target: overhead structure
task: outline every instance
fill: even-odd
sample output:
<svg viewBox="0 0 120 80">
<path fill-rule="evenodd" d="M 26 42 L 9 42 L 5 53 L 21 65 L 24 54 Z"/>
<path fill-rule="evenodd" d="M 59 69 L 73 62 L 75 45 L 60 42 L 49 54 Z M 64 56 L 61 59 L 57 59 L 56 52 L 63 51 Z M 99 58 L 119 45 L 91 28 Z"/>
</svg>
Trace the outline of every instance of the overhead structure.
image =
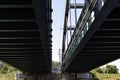
<svg viewBox="0 0 120 80">
<path fill-rule="evenodd" d="M 0 3 L 0 59 L 8 63 L 25 72 L 30 72 L 43 73 L 47 73 L 51 71 L 51 65 L 52 59 L 51 55 L 52 51 L 52 39 L 51 41 L 52 36 L 51 31 L 52 31 L 51 24 L 52 23 L 51 16 L 52 9 L 51 8 L 51 0 L 1 0 Z"/>
<path fill-rule="evenodd" d="M 117 59 L 120 58 L 120 0 L 91 0 L 91 2 L 86 2 L 89 0 L 84 0 L 86 1 L 84 6 L 82 9 L 81 14 L 77 21 L 75 25 L 76 26 L 70 40 L 69 39 L 69 44 L 67 43 L 66 42 L 68 30 L 68 26 L 67 21 L 69 21 L 67 15 L 66 17 L 67 13 L 69 16 L 69 11 L 71 8 L 68 9 L 67 7 L 69 3 L 69 0 L 67 0 L 67 3 L 65 15 L 65 19 L 64 28 L 63 39 L 62 60 L 62 71 L 65 72 L 73 72 L 77 73 L 88 72 L 93 69 L 100 66 Z M 75 7 L 79 5 L 77 5 L 73 8 L 77 9 L 77 7 Z"/>
</svg>

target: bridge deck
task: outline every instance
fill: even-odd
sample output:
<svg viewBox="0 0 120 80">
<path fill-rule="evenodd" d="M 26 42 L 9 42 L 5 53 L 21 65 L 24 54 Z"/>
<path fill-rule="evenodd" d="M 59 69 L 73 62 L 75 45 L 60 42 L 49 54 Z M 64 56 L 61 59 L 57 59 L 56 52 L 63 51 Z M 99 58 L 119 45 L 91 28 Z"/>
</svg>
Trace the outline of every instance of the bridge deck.
<svg viewBox="0 0 120 80">
<path fill-rule="evenodd" d="M 84 36 L 81 40 L 79 44 L 77 43 L 76 42 L 76 46 L 74 51 L 74 47 L 70 50 L 72 51 L 73 49 L 73 54 L 68 51 L 68 53 L 66 53 L 64 59 L 63 58 L 62 70 L 68 72 L 87 72 L 95 68 L 112 61 L 117 59 L 120 58 L 120 24 L 120 1 L 118 0 L 112 1 L 114 0 L 107 0 L 107 1 L 98 14 L 95 19 L 92 23 L 85 35 L 82 36 Z"/>
<path fill-rule="evenodd" d="M 0 3 L 0 59 L 10 64 L 23 71 L 28 72 L 50 72 L 51 70 L 51 61 L 52 63 L 51 56 L 51 45 L 52 47 L 51 41 L 52 43 L 51 39 L 52 35 L 51 34 L 52 29 L 51 28 L 51 0 L 47 1 L 48 0 L 1 0 Z"/>
</svg>

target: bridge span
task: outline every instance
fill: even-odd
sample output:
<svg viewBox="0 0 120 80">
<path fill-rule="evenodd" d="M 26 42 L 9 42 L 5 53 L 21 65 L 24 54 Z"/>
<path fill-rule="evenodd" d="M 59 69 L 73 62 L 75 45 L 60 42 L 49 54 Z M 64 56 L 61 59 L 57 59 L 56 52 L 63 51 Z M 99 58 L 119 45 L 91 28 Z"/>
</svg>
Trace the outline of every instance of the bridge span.
<svg viewBox="0 0 120 80">
<path fill-rule="evenodd" d="M 120 0 L 85 0 L 84 7 L 82 3 L 78 4 L 76 1 L 73 3 L 70 2 L 70 0 L 67 0 L 66 5 L 65 15 L 64 20 L 63 42 L 62 49 L 62 70 L 63 72 L 78 73 L 88 72 L 93 69 L 100 66 L 117 59 L 120 58 L 120 16 Z M 81 11 L 80 16 L 78 16 L 78 9 L 82 10 Z M 74 18 L 71 18 L 73 14 L 72 13 L 73 9 L 74 11 Z M 75 19 L 74 27 L 73 25 L 73 19 Z"/>
<path fill-rule="evenodd" d="M 23 71 L 23 72 L 38 73 L 47 73 L 51 72 L 51 65 L 52 61 L 51 57 L 52 49 L 52 44 L 51 36 L 52 38 L 51 30 L 52 32 L 51 23 L 52 23 L 51 16 L 52 9 L 51 6 L 51 0 L 1 0 L 0 3 L 0 59 Z"/>
</svg>

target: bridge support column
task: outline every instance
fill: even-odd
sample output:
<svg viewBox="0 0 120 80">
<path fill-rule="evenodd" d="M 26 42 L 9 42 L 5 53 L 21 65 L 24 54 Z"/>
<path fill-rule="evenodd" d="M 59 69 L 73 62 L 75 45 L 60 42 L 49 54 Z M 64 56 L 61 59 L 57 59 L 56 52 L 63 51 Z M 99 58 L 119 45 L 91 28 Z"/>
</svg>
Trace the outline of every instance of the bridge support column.
<svg viewBox="0 0 120 80">
<path fill-rule="evenodd" d="M 62 76 L 62 80 L 75 80 L 75 74 L 73 73 L 63 73 Z"/>
<path fill-rule="evenodd" d="M 77 79 L 75 80 L 92 80 L 92 74 L 89 72 L 85 72 L 87 73 L 78 73 L 77 75 Z"/>
<path fill-rule="evenodd" d="M 15 80 L 53 80 L 51 78 L 51 74 L 37 74 L 25 73 L 20 73 L 16 74 Z"/>
<path fill-rule="evenodd" d="M 85 73 L 63 73 L 62 75 L 62 79 L 65 80 L 92 80 L 92 74 L 89 72 Z"/>
<path fill-rule="evenodd" d="M 77 73 L 75 73 L 75 80 L 77 80 Z"/>
</svg>

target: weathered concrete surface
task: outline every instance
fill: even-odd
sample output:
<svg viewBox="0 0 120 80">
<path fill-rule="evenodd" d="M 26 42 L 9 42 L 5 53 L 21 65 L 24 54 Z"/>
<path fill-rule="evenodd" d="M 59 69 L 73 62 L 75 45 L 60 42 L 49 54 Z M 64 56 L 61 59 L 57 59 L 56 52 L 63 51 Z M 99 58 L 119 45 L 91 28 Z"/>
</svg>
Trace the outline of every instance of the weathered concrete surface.
<svg viewBox="0 0 120 80">
<path fill-rule="evenodd" d="M 32 74 L 24 73 L 20 73 L 18 78 L 18 76 L 17 76 L 16 80 L 92 80 L 92 74 L 90 73 L 63 73 L 61 76 L 61 73 L 56 73 L 42 74 Z"/>
<path fill-rule="evenodd" d="M 92 74 L 88 72 L 89 73 L 66 73 L 62 74 L 62 76 L 63 80 L 92 80 Z"/>
</svg>

